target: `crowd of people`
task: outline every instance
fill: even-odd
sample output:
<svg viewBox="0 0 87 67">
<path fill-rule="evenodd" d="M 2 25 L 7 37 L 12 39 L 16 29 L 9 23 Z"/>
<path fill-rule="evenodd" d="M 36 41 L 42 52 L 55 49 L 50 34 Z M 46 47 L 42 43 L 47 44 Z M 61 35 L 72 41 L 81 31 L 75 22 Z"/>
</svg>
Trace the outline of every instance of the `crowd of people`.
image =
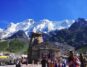
<svg viewBox="0 0 87 67">
<path fill-rule="evenodd" d="M 79 56 L 74 54 L 72 50 L 71 52 L 70 50 L 69 55 L 66 59 L 62 58 L 62 56 L 54 59 L 55 60 L 48 59 L 48 60 L 44 58 L 43 58 L 41 62 L 42 66 L 43 67 L 87 67 L 86 64 L 86 58 L 82 55 L 84 54 L 80 54 Z"/>
<path fill-rule="evenodd" d="M 82 55 L 84 54 L 77 55 L 74 53 L 72 52 L 74 51 L 70 51 L 69 54 L 70 55 L 66 58 L 61 57 L 63 56 L 57 57 L 54 59 L 43 57 L 39 64 L 41 64 L 42 67 L 87 67 L 86 64 L 87 63 L 86 58 Z M 21 67 L 21 62 L 17 62 L 16 67 Z M 34 60 L 32 62 L 34 65 Z"/>
</svg>

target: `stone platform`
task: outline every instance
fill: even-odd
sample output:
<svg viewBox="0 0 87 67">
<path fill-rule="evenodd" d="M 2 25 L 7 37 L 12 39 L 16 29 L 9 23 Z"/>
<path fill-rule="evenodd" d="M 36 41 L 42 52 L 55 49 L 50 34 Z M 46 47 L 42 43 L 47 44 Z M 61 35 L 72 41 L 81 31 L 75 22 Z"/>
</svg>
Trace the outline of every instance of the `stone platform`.
<svg viewBox="0 0 87 67">
<path fill-rule="evenodd" d="M 40 63 L 39 65 L 37 64 L 29 64 L 27 65 L 23 65 L 20 67 L 41 67 Z M 17 67 L 14 65 L 6 65 L 4 66 L 0 66 L 1 67 Z"/>
</svg>

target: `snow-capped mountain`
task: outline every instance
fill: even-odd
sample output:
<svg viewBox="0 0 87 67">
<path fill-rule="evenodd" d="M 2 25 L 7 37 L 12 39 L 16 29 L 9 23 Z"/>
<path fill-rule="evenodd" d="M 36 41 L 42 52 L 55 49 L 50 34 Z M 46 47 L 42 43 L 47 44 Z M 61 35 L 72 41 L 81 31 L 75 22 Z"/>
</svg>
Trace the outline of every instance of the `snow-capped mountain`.
<svg viewBox="0 0 87 67">
<path fill-rule="evenodd" d="M 4 30 L 0 28 L 0 32 L 2 32 Z"/>
<path fill-rule="evenodd" d="M 42 32 L 46 33 L 54 30 L 59 30 L 63 29 L 68 28 L 74 23 L 74 20 L 70 20 L 58 21 L 51 21 L 47 19 L 43 19 L 45 20 L 41 20 L 39 24 L 34 27 L 33 31 L 38 32 Z"/>
<path fill-rule="evenodd" d="M 45 19 L 43 21 L 42 19 L 38 25 L 34 27 L 33 32 L 44 32 L 45 33 L 51 31 L 55 29 L 54 24 L 52 21 Z"/>
<path fill-rule="evenodd" d="M 20 30 L 22 30 L 28 35 L 29 32 L 40 32 L 47 33 L 54 30 L 59 30 L 67 28 L 68 28 L 75 22 L 73 20 L 69 20 L 59 21 L 51 21 L 47 19 L 44 19 L 38 22 L 37 22 L 32 19 L 28 19 L 22 22 L 15 23 L 11 22 L 6 29 L 0 29 L 0 39 L 2 39 L 10 36 Z"/>
</svg>

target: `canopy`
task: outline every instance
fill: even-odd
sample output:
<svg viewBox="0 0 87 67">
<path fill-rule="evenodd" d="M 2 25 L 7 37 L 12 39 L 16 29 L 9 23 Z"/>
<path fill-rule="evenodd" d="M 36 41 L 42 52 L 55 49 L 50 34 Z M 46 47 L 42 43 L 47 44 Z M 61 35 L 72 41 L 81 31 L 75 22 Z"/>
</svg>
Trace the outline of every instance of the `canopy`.
<svg viewBox="0 0 87 67">
<path fill-rule="evenodd" d="M 7 59 L 9 57 L 7 56 L 0 56 L 0 59 Z"/>
</svg>

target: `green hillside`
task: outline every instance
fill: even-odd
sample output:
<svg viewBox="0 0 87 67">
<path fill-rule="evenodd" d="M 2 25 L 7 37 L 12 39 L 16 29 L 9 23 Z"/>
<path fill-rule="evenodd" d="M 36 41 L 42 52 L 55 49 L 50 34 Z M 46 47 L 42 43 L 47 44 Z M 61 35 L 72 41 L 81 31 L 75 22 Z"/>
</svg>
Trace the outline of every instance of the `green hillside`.
<svg viewBox="0 0 87 67">
<path fill-rule="evenodd" d="M 0 53 L 2 51 L 6 52 L 4 51 L 8 52 L 19 53 L 24 53 L 25 52 L 26 53 L 28 45 L 26 45 L 26 43 L 17 39 L 12 39 L 14 40 L 6 41 L 0 41 Z"/>
<path fill-rule="evenodd" d="M 8 47 L 8 42 L 6 41 L 0 41 L 0 53 L 2 51 L 6 51 Z"/>
<path fill-rule="evenodd" d="M 87 51 L 87 46 L 82 46 L 84 47 L 80 47 L 77 51 L 81 53 L 86 53 Z"/>
</svg>

